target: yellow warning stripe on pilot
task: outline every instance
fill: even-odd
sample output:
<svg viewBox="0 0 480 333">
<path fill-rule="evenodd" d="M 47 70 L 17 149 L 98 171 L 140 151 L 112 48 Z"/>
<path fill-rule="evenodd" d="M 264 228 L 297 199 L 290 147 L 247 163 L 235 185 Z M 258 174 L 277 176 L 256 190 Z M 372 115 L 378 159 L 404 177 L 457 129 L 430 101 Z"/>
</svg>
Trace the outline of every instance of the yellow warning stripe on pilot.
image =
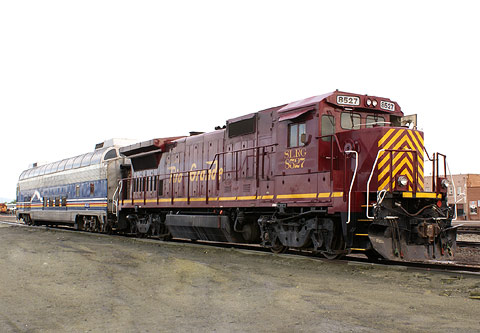
<svg viewBox="0 0 480 333">
<path fill-rule="evenodd" d="M 441 194 L 437 194 L 432 192 L 417 192 L 415 195 L 411 192 L 403 192 L 402 195 L 403 198 L 436 198 L 440 199 L 442 196 Z"/>
</svg>

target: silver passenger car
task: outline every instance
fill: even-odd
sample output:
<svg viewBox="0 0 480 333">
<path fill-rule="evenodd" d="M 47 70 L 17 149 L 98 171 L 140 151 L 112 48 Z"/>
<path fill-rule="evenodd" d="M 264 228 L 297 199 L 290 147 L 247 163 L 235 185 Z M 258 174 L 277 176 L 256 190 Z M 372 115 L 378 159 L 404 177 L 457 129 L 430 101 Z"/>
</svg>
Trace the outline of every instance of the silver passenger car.
<svg viewBox="0 0 480 333">
<path fill-rule="evenodd" d="M 118 149 L 126 143 L 117 139 L 112 139 L 96 145 L 96 149 L 92 152 L 65 159 L 52 163 L 32 167 L 26 170 L 20 175 L 17 188 L 17 218 L 22 219 L 29 224 L 73 224 L 79 229 L 95 231 L 109 231 L 115 223 L 116 217 L 115 197 L 120 179 L 125 177 L 130 167 L 130 162 L 127 158 L 120 156 Z"/>
</svg>

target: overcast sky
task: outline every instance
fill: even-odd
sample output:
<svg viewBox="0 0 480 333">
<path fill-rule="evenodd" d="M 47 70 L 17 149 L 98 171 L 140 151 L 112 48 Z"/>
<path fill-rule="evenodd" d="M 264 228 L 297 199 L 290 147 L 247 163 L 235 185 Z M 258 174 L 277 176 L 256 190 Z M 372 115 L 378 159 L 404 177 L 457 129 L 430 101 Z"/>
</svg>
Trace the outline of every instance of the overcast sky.
<svg viewBox="0 0 480 333">
<path fill-rule="evenodd" d="M 398 102 L 406 114 L 418 113 L 419 129 L 424 130 L 428 152 L 438 151 L 447 154 L 452 173 L 480 173 L 480 160 L 478 156 L 480 96 L 479 88 L 480 72 L 480 5 L 475 1 L 210 1 L 15 1 L 0 1 L 0 136 L 2 147 L 0 170 L 0 197 L 15 198 L 16 183 L 20 172 L 36 161 L 53 161 L 92 151 L 96 143 L 114 137 L 145 140 L 157 137 L 184 135 L 191 131 L 209 131 L 229 118 L 336 90 L 386 97 Z"/>
</svg>

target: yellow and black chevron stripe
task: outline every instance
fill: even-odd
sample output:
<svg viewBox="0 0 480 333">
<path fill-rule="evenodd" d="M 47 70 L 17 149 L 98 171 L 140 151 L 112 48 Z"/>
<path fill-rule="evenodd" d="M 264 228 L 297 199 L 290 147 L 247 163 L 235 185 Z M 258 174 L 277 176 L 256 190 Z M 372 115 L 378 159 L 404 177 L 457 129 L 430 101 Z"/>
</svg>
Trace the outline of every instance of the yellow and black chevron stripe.
<svg viewBox="0 0 480 333">
<path fill-rule="evenodd" d="M 394 189 L 396 177 L 400 175 L 404 175 L 408 177 L 409 181 L 409 191 L 413 190 L 412 185 L 417 184 L 417 191 L 424 192 L 424 146 L 423 133 L 415 130 L 392 128 L 383 135 L 378 142 L 378 148 L 388 150 L 399 150 L 416 151 L 417 159 L 417 171 L 414 170 L 415 164 L 414 160 L 415 154 L 411 152 L 381 152 L 379 158 L 377 166 L 378 176 L 378 190 L 385 190 L 390 191 Z"/>
</svg>

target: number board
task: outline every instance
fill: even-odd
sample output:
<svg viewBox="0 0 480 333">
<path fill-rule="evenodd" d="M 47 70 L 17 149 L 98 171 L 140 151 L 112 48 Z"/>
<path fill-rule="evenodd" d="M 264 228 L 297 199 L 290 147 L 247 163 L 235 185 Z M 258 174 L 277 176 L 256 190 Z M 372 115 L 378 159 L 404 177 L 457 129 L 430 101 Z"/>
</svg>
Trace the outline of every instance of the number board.
<svg viewBox="0 0 480 333">
<path fill-rule="evenodd" d="M 380 108 L 389 111 L 395 111 L 395 104 L 390 102 L 385 101 L 381 101 L 380 104 Z"/>
<path fill-rule="evenodd" d="M 337 95 L 336 100 L 338 105 L 339 104 L 346 105 L 359 106 L 360 104 L 360 98 L 355 96 L 347 96 Z"/>
</svg>

